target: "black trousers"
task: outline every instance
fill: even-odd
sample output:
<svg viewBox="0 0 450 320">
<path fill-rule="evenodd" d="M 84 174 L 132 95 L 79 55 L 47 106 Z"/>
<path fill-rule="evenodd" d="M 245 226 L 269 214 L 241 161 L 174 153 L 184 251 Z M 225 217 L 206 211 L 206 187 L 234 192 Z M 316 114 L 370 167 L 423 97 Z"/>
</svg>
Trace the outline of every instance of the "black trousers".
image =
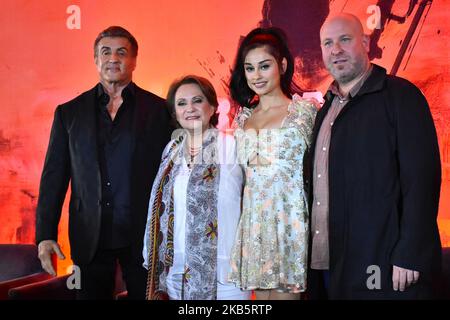
<svg viewBox="0 0 450 320">
<path fill-rule="evenodd" d="M 307 299 L 312 300 L 334 300 L 339 299 L 370 300 L 425 300 L 436 298 L 437 287 L 433 283 L 429 275 L 421 274 L 418 283 L 413 285 L 402 292 L 398 291 L 394 291 L 392 287 L 387 287 L 382 290 L 379 290 L 372 292 L 370 290 L 349 292 L 348 287 L 345 287 L 340 290 L 348 290 L 341 296 L 337 296 L 330 298 L 329 293 L 329 271 L 308 269 L 308 291 Z"/>
<path fill-rule="evenodd" d="M 115 291 L 115 279 L 117 262 L 119 262 L 122 272 L 123 279 L 126 285 L 127 295 L 127 299 L 141 300 L 145 299 L 147 276 L 147 270 L 142 267 L 143 259 L 138 249 L 131 246 L 119 249 L 99 249 L 94 258 L 89 264 L 83 265 L 77 265 L 80 269 L 81 283 L 81 289 L 77 291 L 77 300 L 108 300 L 112 299 Z"/>
<path fill-rule="evenodd" d="M 307 300 L 329 300 L 328 295 L 329 275 L 328 271 L 311 269 L 309 267 L 308 272 L 308 281 Z"/>
</svg>

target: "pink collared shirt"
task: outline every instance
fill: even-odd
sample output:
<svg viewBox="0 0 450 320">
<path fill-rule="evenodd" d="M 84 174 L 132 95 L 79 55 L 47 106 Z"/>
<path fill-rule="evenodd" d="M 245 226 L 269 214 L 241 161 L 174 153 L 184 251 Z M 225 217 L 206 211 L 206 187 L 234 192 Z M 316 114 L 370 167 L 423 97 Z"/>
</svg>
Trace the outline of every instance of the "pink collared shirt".
<svg viewBox="0 0 450 320">
<path fill-rule="evenodd" d="M 319 270 L 329 270 L 329 236 L 328 232 L 329 210 L 329 188 L 328 173 L 329 169 L 328 165 L 329 151 L 332 127 L 336 118 L 350 99 L 356 95 L 372 71 L 372 66 L 370 66 L 360 81 L 353 86 L 348 95 L 344 97 L 340 95 L 336 81 L 331 84 L 328 91 L 335 95 L 331 105 L 321 125 L 316 142 L 315 150 L 313 176 L 313 203 L 311 215 L 312 250 L 311 255 L 311 268 Z"/>
</svg>

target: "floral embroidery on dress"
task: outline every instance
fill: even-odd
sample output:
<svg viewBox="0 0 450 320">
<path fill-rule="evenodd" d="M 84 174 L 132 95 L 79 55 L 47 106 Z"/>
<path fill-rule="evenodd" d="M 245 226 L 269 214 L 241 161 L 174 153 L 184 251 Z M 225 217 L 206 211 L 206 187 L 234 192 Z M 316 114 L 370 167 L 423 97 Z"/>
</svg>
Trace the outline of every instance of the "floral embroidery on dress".
<svg viewBox="0 0 450 320">
<path fill-rule="evenodd" d="M 239 111 L 235 118 L 234 117 L 232 128 L 236 129 L 237 128 L 243 128 L 246 120 L 250 117 L 253 112 L 253 108 L 243 107 L 239 110 Z"/>
<path fill-rule="evenodd" d="M 231 272 L 228 279 L 244 289 L 276 289 L 292 293 L 306 291 L 306 278 L 308 239 L 308 209 L 303 182 L 303 159 L 311 141 L 313 125 L 317 108 L 311 103 L 294 94 L 288 108 L 288 113 L 279 129 L 259 130 L 258 134 L 253 130 L 243 130 L 245 122 L 252 114 L 253 109 L 243 107 L 235 118 L 235 134 L 239 162 L 244 166 L 246 177 L 243 198 L 243 209 L 231 258 Z M 255 154 L 268 160 L 265 164 L 253 163 L 249 160 Z"/>
</svg>

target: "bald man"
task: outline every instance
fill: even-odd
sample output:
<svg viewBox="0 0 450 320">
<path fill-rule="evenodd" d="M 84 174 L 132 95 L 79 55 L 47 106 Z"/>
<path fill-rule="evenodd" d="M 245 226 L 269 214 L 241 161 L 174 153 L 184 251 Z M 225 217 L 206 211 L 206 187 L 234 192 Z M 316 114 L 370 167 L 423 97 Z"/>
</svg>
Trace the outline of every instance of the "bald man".
<svg viewBox="0 0 450 320">
<path fill-rule="evenodd" d="M 369 62 L 368 54 L 370 41 L 357 17 L 349 14 L 341 14 L 326 20 L 321 29 L 320 38 L 324 64 L 334 80 L 326 94 L 326 102 L 317 115 L 314 131 L 311 162 L 312 187 L 310 191 L 311 221 L 310 274 L 309 286 L 311 298 L 350 299 L 415 299 L 432 297 L 432 275 L 439 271 L 441 247 L 436 219 L 438 210 L 441 176 L 438 144 L 435 129 L 427 101 L 418 88 L 408 81 L 398 77 L 387 75 L 384 68 Z"/>
</svg>

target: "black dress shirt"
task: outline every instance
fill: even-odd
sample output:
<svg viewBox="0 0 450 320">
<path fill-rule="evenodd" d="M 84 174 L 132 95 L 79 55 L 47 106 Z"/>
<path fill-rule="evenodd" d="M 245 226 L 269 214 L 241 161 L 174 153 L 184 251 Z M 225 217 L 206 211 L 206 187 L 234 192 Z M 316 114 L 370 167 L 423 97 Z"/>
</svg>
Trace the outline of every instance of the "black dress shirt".
<svg viewBox="0 0 450 320">
<path fill-rule="evenodd" d="M 131 82 L 122 92 L 123 101 L 113 121 L 108 112 L 107 107 L 110 98 L 101 84 L 98 84 L 97 99 L 97 135 L 98 155 L 102 184 L 102 220 L 99 247 L 102 249 L 116 249 L 130 245 L 132 236 L 131 232 L 132 226 L 132 222 L 130 206 L 131 168 L 132 158 L 134 147 L 134 132 L 133 115 L 135 107 L 135 96 L 134 83 Z"/>
</svg>

